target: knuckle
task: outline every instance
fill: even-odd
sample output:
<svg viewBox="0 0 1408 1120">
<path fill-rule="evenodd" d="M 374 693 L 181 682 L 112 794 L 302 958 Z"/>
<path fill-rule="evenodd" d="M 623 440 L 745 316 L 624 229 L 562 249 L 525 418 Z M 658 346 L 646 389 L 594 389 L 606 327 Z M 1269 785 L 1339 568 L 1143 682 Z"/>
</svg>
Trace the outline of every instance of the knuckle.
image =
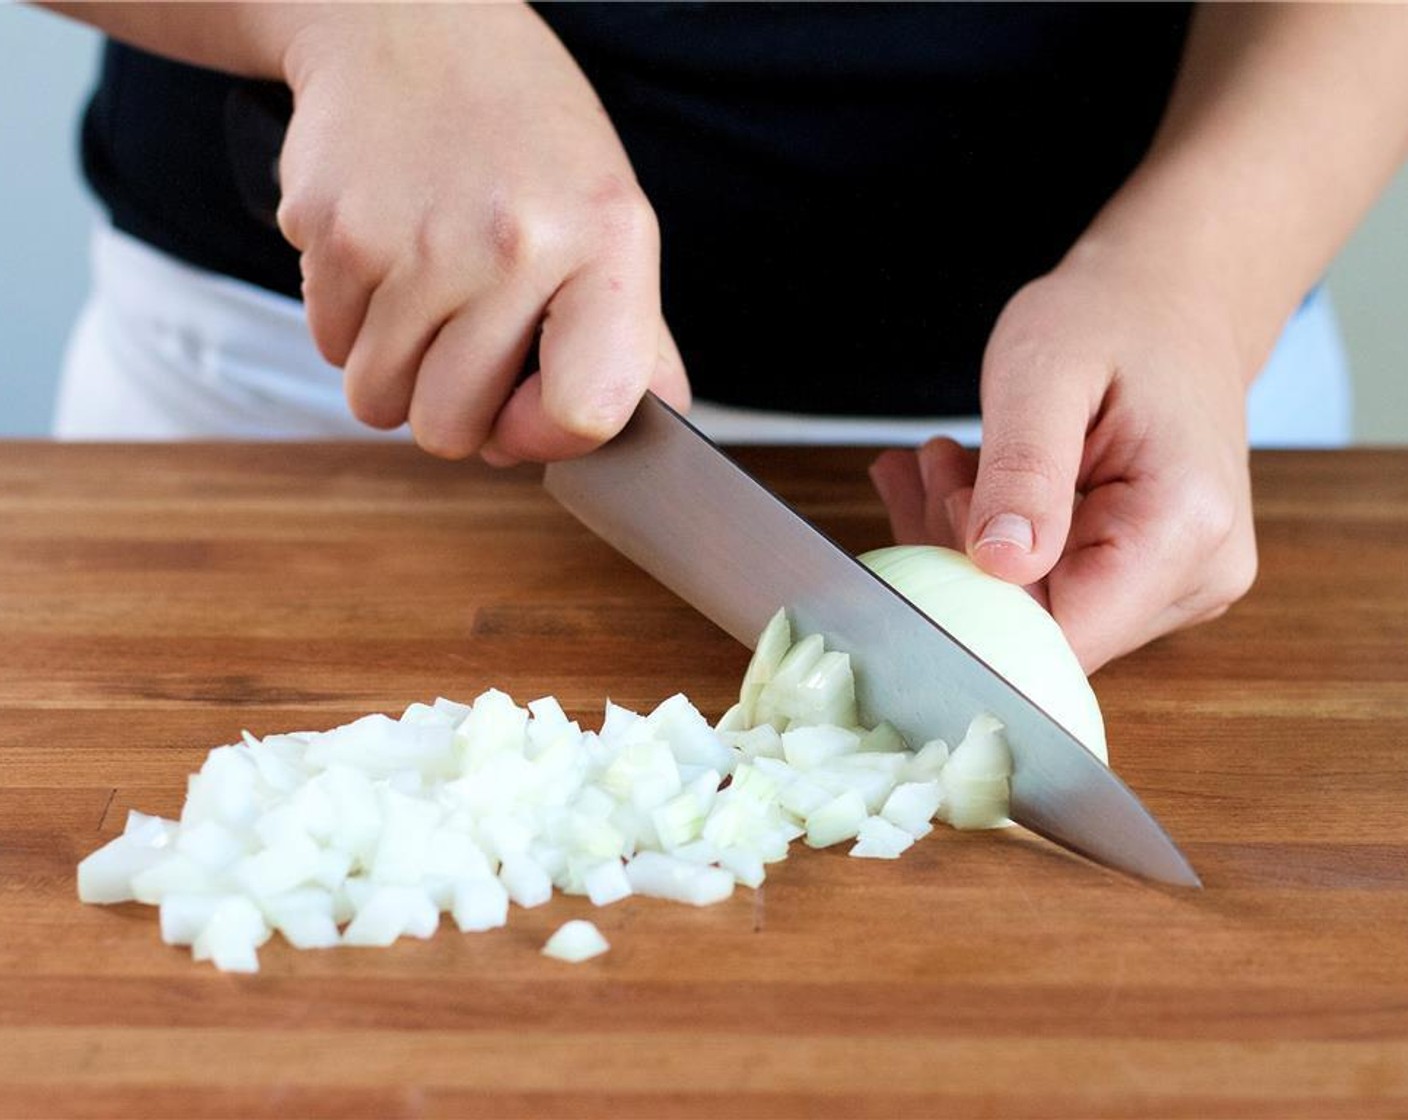
<svg viewBox="0 0 1408 1120">
<path fill-rule="evenodd" d="M 315 343 L 321 356 L 333 367 L 344 368 L 355 341 L 347 330 L 339 324 L 327 322 L 325 318 L 313 314 L 310 300 L 310 329 Z"/>
<path fill-rule="evenodd" d="M 384 430 L 395 429 L 407 420 L 408 402 L 367 378 L 350 375 L 345 380 L 345 395 L 350 411 L 357 420 L 373 428 Z"/>
<path fill-rule="evenodd" d="M 599 183 L 590 193 L 590 201 L 595 217 L 596 229 L 606 244 L 629 251 L 652 250 L 659 242 L 658 222 L 653 208 L 644 194 L 636 184 L 612 176 Z"/>
<path fill-rule="evenodd" d="M 346 202 L 335 202 L 327 208 L 316 243 L 317 252 L 331 267 L 358 277 L 374 277 L 382 272 L 382 256 L 373 233 L 376 224 L 364 221 L 356 207 Z"/>
<path fill-rule="evenodd" d="M 509 274 L 521 270 L 540 255 L 544 238 L 540 222 L 521 208 L 513 206 L 500 199 L 491 204 L 485 238 L 492 265 L 501 274 Z"/>
<path fill-rule="evenodd" d="M 303 289 L 306 319 L 310 333 L 320 353 L 329 364 L 345 369 L 358 339 L 361 323 L 325 293 L 316 276 L 305 267 Z"/>
<path fill-rule="evenodd" d="M 989 481 L 1003 487 L 1018 487 L 1029 489 L 1035 486 L 1045 489 L 1053 487 L 1060 481 L 1061 471 L 1056 461 L 1042 443 L 1030 437 L 1007 438 L 993 448 L 985 464 Z"/>
<path fill-rule="evenodd" d="M 300 250 L 307 249 L 312 207 L 306 192 L 285 192 L 282 196 L 276 211 L 276 222 L 281 234 L 291 245 Z"/>
<path fill-rule="evenodd" d="M 1255 581 L 1257 567 L 1254 550 L 1243 555 L 1219 558 L 1213 571 L 1206 575 L 1206 583 L 1195 593 L 1185 597 L 1180 604 L 1191 617 L 1200 620 L 1220 617 L 1249 592 Z"/>
<path fill-rule="evenodd" d="M 321 239 L 322 254 L 338 268 L 360 275 L 372 272 L 372 252 L 362 231 L 362 226 L 345 206 L 334 206 L 329 213 Z"/>
<path fill-rule="evenodd" d="M 1255 584 L 1259 568 L 1257 552 L 1254 542 L 1234 548 L 1226 560 L 1222 569 L 1220 583 L 1221 597 L 1225 603 L 1229 605 L 1245 596 Z"/>
<path fill-rule="evenodd" d="M 1168 505 L 1178 513 L 1169 521 L 1176 540 L 1184 542 L 1184 548 L 1190 540 L 1206 548 L 1222 549 L 1235 538 L 1245 523 L 1244 507 L 1237 494 L 1217 478 L 1202 473 L 1190 471 L 1169 484 Z"/>
<path fill-rule="evenodd" d="M 589 398 L 577 398 L 565 402 L 553 410 L 552 418 L 561 430 L 573 437 L 594 444 L 604 443 L 620 431 L 630 417 L 641 394 L 634 386 L 621 384 L 604 387 Z"/>
<path fill-rule="evenodd" d="M 1204 486 L 1199 488 L 1199 497 L 1197 524 L 1204 539 L 1220 542 L 1226 541 L 1233 535 L 1237 527 L 1239 512 L 1238 505 L 1232 496 L 1220 488 Z"/>
<path fill-rule="evenodd" d="M 1246 506 L 1233 491 L 1211 479 L 1189 477 L 1176 488 L 1173 500 L 1181 505 L 1183 516 L 1172 520 L 1167 530 L 1167 548 L 1191 557 L 1201 574 L 1199 590 L 1186 600 L 1187 609 L 1200 620 L 1218 617 L 1250 591 L 1257 577 L 1259 564 L 1255 535 Z"/>
<path fill-rule="evenodd" d="M 563 241 L 562 226 L 551 213 L 530 202 L 497 195 L 492 198 L 477 227 L 456 228 L 446 223 L 439 224 L 436 244 L 444 262 L 451 267 L 461 267 L 471 250 L 490 275 L 503 279 L 517 274 L 530 273 L 540 268 L 553 255 L 553 247 Z"/>
<path fill-rule="evenodd" d="M 1000 312 L 991 332 L 985 354 L 985 364 L 1017 363 L 1026 360 L 1031 356 L 1050 349 L 1053 340 L 1062 338 L 1062 310 L 1049 295 L 1049 286 L 1043 277 L 1027 283 L 1011 296 Z"/>
<path fill-rule="evenodd" d="M 933 437 L 918 448 L 916 455 L 927 471 L 926 478 L 935 480 L 939 489 L 950 491 L 958 486 L 971 487 L 975 479 L 976 459 L 973 453 L 950 437 Z"/>
<path fill-rule="evenodd" d="M 362 399 L 354 402 L 349 402 L 354 417 L 362 423 L 379 430 L 392 430 L 404 423 L 406 418 L 405 409 L 384 401 L 369 399 Z"/>
<path fill-rule="evenodd" d="M 430 455 L 447 460 L 462 460 L 475 453 L 483 442 L 482 438 L 464 427 L 446 424 L 433 417 L 413 417 L 411 424 L 412 434 L 416 444 Z"/>
</svg>

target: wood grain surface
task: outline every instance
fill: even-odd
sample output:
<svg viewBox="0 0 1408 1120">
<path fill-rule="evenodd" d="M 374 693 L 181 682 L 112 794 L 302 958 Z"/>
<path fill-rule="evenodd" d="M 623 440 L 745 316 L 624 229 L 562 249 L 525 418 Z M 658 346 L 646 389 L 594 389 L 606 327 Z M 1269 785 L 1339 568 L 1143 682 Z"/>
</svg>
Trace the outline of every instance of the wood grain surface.
<svg viewBox="0 0 1408 1120">
<path fill-rule="evenodd" d="M 442 695 L 465 700 L 494 685 L 523 701 L 549 692 L 593 725 L 605 698 L 642 708 L 683 689 L 711 716 L 728 706 L 747 653 L 584 531 L 541 492 L 533 470 L 496 473 L 382 445 L 68 446 L 0 443 L 0 1115 L 7 1117 L 726 1117 L 1376 1117 L 1408 1114 L 1408 452 L 1261 454 L 1254 461 L 1263 573 L 1253 593 L 1220 622 L 1161 641 L 1097 675 L 1115 765 L 1183 846 L 1208 885 L 1201 893 L 1151 888 L 1082 863 L 1027 835 L 934 833 L 893 864 L 804 849 L 773 869 L 765 886 L 704 910 L 634 898 L 597 912 L 579 898 L 514 913 L 506 930 L 370 949 L 301 953 L 271 941 L 256 977 L 225 976 L 160 943 L 153 909 L 80 906 L 73 881 L 77 860 L 119 830 L 129 807 L 172 815 L 205 751 L 239 735 L 320 726 Z M 886 528 L 858 451 L 777 449 L 739 457 L 851 549 L 885 543 Z M 604 958 L 574 967 L 538 955 L 546 934 L 570 916 L 592 916 L 614 946 Z"/>
</svg>

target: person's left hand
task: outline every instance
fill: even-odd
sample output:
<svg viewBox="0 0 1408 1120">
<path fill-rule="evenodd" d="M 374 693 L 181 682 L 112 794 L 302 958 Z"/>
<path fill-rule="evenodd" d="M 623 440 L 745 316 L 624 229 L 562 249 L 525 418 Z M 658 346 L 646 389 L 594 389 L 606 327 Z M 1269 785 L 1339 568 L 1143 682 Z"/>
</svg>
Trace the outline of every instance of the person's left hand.
<svg viewBox="0 0 1408 1120">
<path fill-rule="evenodd" d="M 1216 285 L 1180 285 L 1166 278 L 1157 261 L 1130 260 L 1117 254 L 1076 250 L 1054 271 L 1028 285 L 1004 308 L 989 342 L 982 370 L 983 444 L 979 453 L 940 438 L 915 451 L 886 451 L 870 469 L 899 543 L 937 543 L 964 550 L 985 571 L 1029 588 L 1057 619 L 1087 672 L 1168 632 L 1216 617 L 1250 588 L 1257 570 L 1245 432 L 1246 381 L 1231 318 L 1215 295 Z"/>
</svg>

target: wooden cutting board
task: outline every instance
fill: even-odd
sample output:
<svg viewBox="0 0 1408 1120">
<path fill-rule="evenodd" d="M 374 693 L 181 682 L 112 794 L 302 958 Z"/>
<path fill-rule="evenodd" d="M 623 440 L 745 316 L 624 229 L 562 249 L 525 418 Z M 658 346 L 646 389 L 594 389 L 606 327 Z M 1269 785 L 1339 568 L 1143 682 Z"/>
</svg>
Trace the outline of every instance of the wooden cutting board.
<svg viewBox="0 0 1408 1120">
<path fill-rule="evenodd" d="M 710 1117 L 745 1116 L 1331 1117 L 1408 1115 L 1408 452 L 1260 454 L 1254 460 L 1263 572 L 1256 590 L 1222 621 L 1164 640 L 1097 675 L 1115 765 L 1182 845 L 1208 884 L 1202 893 L 1150 888 L 1082 863 L 1027 835 L 934 833 L 894 864 L 804 850 L 773 869 L 764 887 L 703 910 L 634 898 L 598 912 L 578 898 L 513 913 L 508 929 L 373 950 L 300 953 L 271 941 L 257 977 L 225 976 L 160 943 L 152 909 L 78 905 L 74 865 L 119 828 L 129 807 L 173 815 L 204 752 L 239 735 L 319 726 L 441 695 L 465 700 L 494 685 L 523 701 L 549 692 L 589 723 L 605 699 L 644 708 L 681 689 L 714 717 L 728 705 L 748 654 L 559 512 L 527 469 L 500 474 L 384 445 L 66 446 L 0 443 L 0 1114 L 7 1117 L 504 1116 Z M 885 521 L 864 477 L 865 452 L 756 449 L 744 461 L 850 549 L 885 543 Z M 614 946 L 603 959 L 572 967 L 538 955 L 547 933 L 572 916 L 591 916 Z"/>
</svg>

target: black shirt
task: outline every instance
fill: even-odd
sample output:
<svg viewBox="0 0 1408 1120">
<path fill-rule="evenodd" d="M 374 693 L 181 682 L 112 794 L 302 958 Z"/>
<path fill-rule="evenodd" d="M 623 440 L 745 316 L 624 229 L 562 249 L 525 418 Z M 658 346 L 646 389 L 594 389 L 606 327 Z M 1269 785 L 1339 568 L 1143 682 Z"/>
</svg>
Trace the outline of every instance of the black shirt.
<svg viewBox="0 0 1408 1120">
<path fill-rule="evenodd" d="M 801 411 L 881 415 L 977 413 L 977 373 L 985 339 L 1000 308 L 1020 285 L 1051 268 L 1144 154 L 1167 99 L 1187 28 L 1186 5 L 934 4 L 669 4 L 538 5 L 600 94 L 662 223 L 664 306 L 698 396 L 721 402 Z M 288 91 L 181 64 L 110 42 L 82 131 L 85 172 L 118 228 L 186 261 L 298 298 L 298 258 L 269 221 L 277 136 L 250 132 L 250 96 L 287 115 Z"/>
</svg>

